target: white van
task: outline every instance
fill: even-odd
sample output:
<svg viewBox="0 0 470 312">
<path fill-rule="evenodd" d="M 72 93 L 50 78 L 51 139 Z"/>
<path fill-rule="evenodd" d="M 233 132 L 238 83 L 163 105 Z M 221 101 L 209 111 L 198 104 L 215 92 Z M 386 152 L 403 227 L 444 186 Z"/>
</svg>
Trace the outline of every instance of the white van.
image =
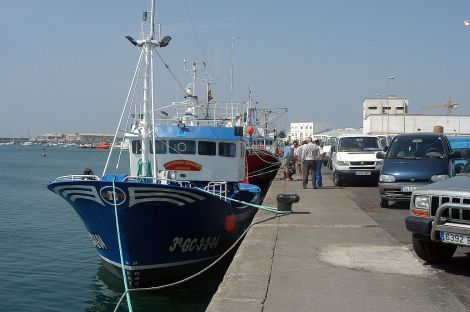
<svg viewBox="0 0 470 312">
<path fill-rule="evenodd" d="M 382 151 L 382 146 L 378 137 L 369 135 L 355 135 L 343 135 L 338 138 L 337 144 L 333 147 L 332 162 L 333 178 L 335 185 L 343 185 L 346 181 L 359 180 L 377 183 L 383 161 L 376 158 L 376 152 Z"/>
</svg>

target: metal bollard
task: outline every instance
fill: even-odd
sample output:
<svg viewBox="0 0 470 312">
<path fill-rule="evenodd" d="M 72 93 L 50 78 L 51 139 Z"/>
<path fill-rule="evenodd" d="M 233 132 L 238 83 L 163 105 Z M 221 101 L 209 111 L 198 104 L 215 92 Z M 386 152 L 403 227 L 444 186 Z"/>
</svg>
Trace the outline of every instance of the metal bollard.
<svg viewBox="0 0 470 312">
<path fill-rule="evenodd" d="M 278 194 L 277 197 L 277 207 L 279 211 L 292 211 L 292 204 L 295 203 L 299 202 L 300 198 L 298 194 Z"/>
</svg>

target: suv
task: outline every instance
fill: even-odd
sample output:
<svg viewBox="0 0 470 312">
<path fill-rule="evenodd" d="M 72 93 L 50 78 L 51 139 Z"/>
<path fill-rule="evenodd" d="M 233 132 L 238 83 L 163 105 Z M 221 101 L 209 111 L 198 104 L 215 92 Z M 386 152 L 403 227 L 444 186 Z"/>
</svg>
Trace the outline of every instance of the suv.
<svg viewBox="0 0 470 312">
<path fill-rule="evenodd" d="M 428 185 L 413 191 L 410 204 L 410 215 L 405 220 L 406 227 L 408 231 L 412 232 L 412 237 L 413 247 L 417 255 L 422 259 L 431 263 L 437 263 L 446 261 L 452 257 L 458 245 L 463 246 L 470 246 L 470 162 L 467 163 L 460 174 L 445 181 Z"/>
<path fill-rule="evenodd" d="M 381 150 L 382 148 L 378 137 L 369 135 L 344 135 L 339 137 L 335 146 L 332 146 L 332 161 L 333 178 L 335 185 L 343 185 L 346 180 L 364 180 L 376 183 L 379 175 L 382 164 L 382 161 L 376 158 L 376 152 Z"/>
<path fill-rule="evenodd" d="M 441 133 L 411 133 L 407 134 L 401 134 L 395 137 L 392 142 L 386 153 L 382 152 L 377 153 L 377 158 L 384 160 L 379 179 L 380 206 L 384 208 L 388 207 L 390 201 L 409 201 L 413 190 L 422 186 L 447 179 L 455 174 L 451 163 L 451 159 L 461 156 L 459 152 L 452 152 L 447 137 Z"/>
</svg>

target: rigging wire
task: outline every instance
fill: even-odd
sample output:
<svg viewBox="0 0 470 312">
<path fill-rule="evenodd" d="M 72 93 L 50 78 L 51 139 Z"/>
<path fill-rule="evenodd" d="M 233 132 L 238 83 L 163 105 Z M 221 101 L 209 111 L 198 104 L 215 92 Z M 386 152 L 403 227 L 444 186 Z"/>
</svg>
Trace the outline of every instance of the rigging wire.
<svg viewBox="0 0 470 312">
<path fill-rule="evenodd" d="M 210 64 L 208 61 L 204 50 L 198 34 L 196 31 L 188 6 L 185 0 L 181 0 L 184 5 L 186 13 L 190 22 L 191 26 L 197 41 L 203 55 L 204 60 L 207 65 L 208 68 L 210 73 L 212 74 L 211 67 L 210 69 Z"/>
<path fill-rule="evenodd" d="M 169 72 L 171 75 L 175 80 L 179 86 L 187 96 L 191 96 L 186 90 L 186 89 L 178 79 L 172 71 L 167 63 L 163 60 L 162 56 L 158 53 L 157 49 L 154 48 L 153 51 L 157 54 L 164 66 Z"/>
</svg>

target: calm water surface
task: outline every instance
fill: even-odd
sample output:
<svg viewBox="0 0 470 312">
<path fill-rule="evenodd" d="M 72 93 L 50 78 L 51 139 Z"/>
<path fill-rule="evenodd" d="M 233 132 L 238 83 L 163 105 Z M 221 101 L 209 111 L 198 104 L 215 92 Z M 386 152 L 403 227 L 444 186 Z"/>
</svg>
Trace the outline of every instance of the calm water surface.
<svg viewBox="0 0 470 312">
<path fill-rule="evenodd" d="M 49 181 L 55 177 L 72 174 L 82 174 L 84 169 L 88 167 L 100 176 L 107 158 L 107 151 L 90 149 L 51 147 L 46 148 L 47 157 L 43 157 L 43 147 L 38 145 L 30 146 L 10 145 L 0 147 L 0 311 L 113 311 L 114 307 L 123 291 L 122 281 L 109 274 L 102 266 L 84 226 L 78 216 L 69 204 L 46 188 Z M 134 311 L 204 311 L 222 278 L 226 264 L 214 274 L 200 278 L 190 284 L 161 291 L 142 294 L 132 295 Z M 125 152 L 120 159 L 123 166 L 115 172 L 127 172 L 128 158 Z M 125 306 L 118 311 L 128 311 Z"/>
</svg>

